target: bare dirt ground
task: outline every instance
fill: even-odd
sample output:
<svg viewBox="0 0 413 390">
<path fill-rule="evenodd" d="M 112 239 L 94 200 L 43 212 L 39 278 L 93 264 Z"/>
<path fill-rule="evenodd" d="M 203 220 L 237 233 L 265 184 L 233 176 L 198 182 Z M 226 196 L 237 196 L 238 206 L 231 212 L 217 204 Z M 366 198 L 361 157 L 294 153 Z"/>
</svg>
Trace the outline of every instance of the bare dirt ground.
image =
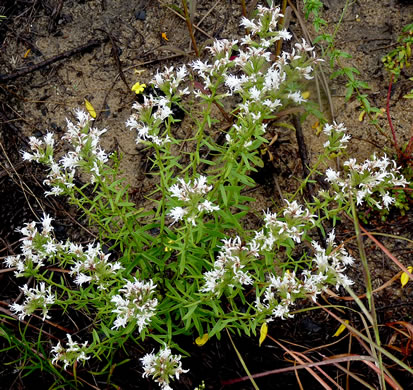
<svg viewBox="0 0 413 390">
<path fill-rule="evenodd" d="M 155 179 L 147 175 L 148 156 L 136 147 L 134 134 L 126 129 L 125 122 L 131 113 L 131 107 L 136 97 L 130 87 L 137 81 L 148 84 L 159 67 L 180 65 L 195 59 L 184 19 L 166 4 L 180 6 L 180 1 L 135 0 L 38 0 L 0 1 L 0 13 L 8 16 L 0 25 L 0 213 L 0 256 L 14 254 L 18 249 L 20 236 L 14 230 L 29 220 L 38 218 L 44 208 L 57 219 L 56 231 L 60 238 L 86 239 L 81 227 L 83 221 L 59 199 L 43 199 L 42 170 L 22 162 L 19 151 L 27 147 L 27 136 L 39 136 L 52 129 L 58 137 L 64 134 L 66 116 L 71 118 L 74 107 L 84 107 L 84 99 L 90 101 L 98 113 L 96 126 L 109 129 L 102 145 L 109 151 L 119 150 L 123 155 L 122 169 L 138 204 Z M 377 107 L 384 108 L 387 94 L 388 77 L 380 58 L 392 48 L 403 26 L 413 21 L 413 2 L 390 0 L 364 0 L 351 2 L 336 36 L 336 46 L 352 55 L 351 63 L 360 70 L 360 79 L 368 82 L 372 89 L 365 92 Z M 229 341 L 224 339 L 211 341 L 201 348 L 194 346 L 192 340 L 183 340 L 182 345 L 192 356 L 183 363 L 190 371 L 175 388 L 192 389 L 204 379 L 208 389 L 219 389 L 223 380 L 245 376 L 244 372 Z M 276 129 L 279 139 L 271 150 L 276 159 L 267 163 L 256 188 L 249 195 L 257 198 L 257 210 L 261 210 L 281 201 L 277 188 L 288 191 L 297 187 L 294 177 L 301 177 L 301 164 L 295 139 L 290 131 Z M 359 121 L 359 108 L 356 100 L 344 101 L 345 79 L 336 79 L 329 84 L 334 104 L 332 120 L 345 123 L 353 138 L 349 153 L 360 160 L 389 148 L 389 142 L 374 127 Z M 205 47 L 214 39 L 239 37 L 245 33 L 239 25 L 241 6 L 236 0 L 198 0 L 194 15 L 198 46 Z M 337 322 L 323 313 L 298 315 L 294 321 L 273 323 L 269 331 L 280 339 L 309 348 L 332 343 Z M 412 321 L 413 292 L 411 283 L 402 290 L 397 282 L 377 293 L 377 310 L 380 323 L 395 321 Z M 401 98 L 413 88 L 412 70 L 406 70 L 392 89 L 391 113 L 400 143 L 408 141 L 413 134 L 413 101 Z M 258 349 L 256 340 L 234 337 L 235 342 L 252 373 L 288 366 L 288 359 L 280 348 L 270 343 Z M 115 369 L 111 379 L 117 389 L 158 388 L 142 378 L 138 357 L 142 356 L 142 349 L 129 345 L 129 362 Z M 2 389 L 31 389 L 52 385 L 52 378 L 45 375 L 22 377 L 18 364 L 8 364 L 1 369 Z M 373 287 L 381 287 L 399 271 L 377 247 L 368 242 L 367 251 L 372 263 Z M 372 221 L 372 228 L 396 235 L 413 237 L 413 215 L 410 210 L 403 217 L 399 214 L 390 215 L 386 223 Z M 7 305 L 20 293 L 12 273 L 2 272 L 0 276 L 0 308 L 7 309 Z M 262 378 L 256 382 L 263 389 L 298 388 L 295 374 L 291 372 L 277 377 Z M 312 127 L 316 119 L 310 119 L 302 126 L 311 161 L 315 161 L 323 145 Z M 412 245 L 386 237 L 382 241 L 406 266 L 412 264 Z M 325 0 L 325 15 L 332 33 L 339 20 L 344 2 L 340 0 Z M 330 355 L 348 352 L 348 339 L 326 348 Z M 296 39 L 301 39 L 302 29 L 294 14 L 289 26 Z M 299 372 L 305 388 L 319 388 L 308 374 Z M 412 381 L 401 372 L 395 372 L 406 389 L 413 388 Z M 361 272 L 355 268 L 351 276 L 360 284 L 360 293 L 363 285 Z M 2 364 L 18 357 L 11 351 L 2 355 Z M 351 233 L 343 224 L 338 233 L 344 241 Z M 227 388 L 251 389 L 250 382 L 244 382 Z M 383 341 L 389 343 L 393 333 L 383 329 Z M 98 388 L 107 388 L 100 377 L 95 384 Z M 3 319 L 6 324 L 17 329 L 18 323 Z M 127 357 L 125 352 L 119 352 L 118 361 Z M 316 35 L 308 22 L 306 26 L 312 36 Z M 363 366 L 354 364 L 355 370 L 362 373 Z M 385 114 L 379 123 L 386 129 Z M 35 67 L 48 59 L 48 65 Z"/>
</svg>

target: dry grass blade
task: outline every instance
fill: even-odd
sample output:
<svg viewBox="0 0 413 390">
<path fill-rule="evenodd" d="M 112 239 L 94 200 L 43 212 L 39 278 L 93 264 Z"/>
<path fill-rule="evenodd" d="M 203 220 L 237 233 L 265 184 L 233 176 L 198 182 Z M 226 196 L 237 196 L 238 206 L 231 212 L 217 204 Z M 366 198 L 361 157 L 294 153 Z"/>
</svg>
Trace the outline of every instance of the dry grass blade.
<svg viewBox="0 0 413 390">
<path fill-rule="evenodd" d="M 277 374 L 293 371 L 301 369 L 305 369 L 315 367 L 319 367 L 325 365 L 329 365 L 337 363 L 341 363 L 351 361 L 363 361 L 374 362 L 374 360 L 371 356 L 357 355 L 351 355 L 349 356 L 334 358 L 317 362 L 301 364 L 289 367 L 271 370 L 261 373 L 251 375 L 251 377 L 255 379 Z M 239 378 L 225 381 L 222 382 L 223 385 L 233 384 L 249 380 L 248 376 Z"/>
<path fill-rule="evenodd" d="M 357 375 L 348 369 L 347 369 L 343 367 L 339 364 L 337 363 L 333 363 L 335 367 L 336 367 L 342 371 L 349 377 L 351 377 L 358 382 L 364 386 L 368 389 L 373 390 L 375 390 L 375 387 L 371 385 L 362 379 Z M 347 389 L 349 389 L 349 387 L 347 384 Z"/>
<path fill-rule="evenodd" d="M 188 56 L 189 54 L 189 53 L 175 46 L 171 45 L 163 45 L 158 48 L 158 50 L 163 51 L 170 51 L 175 53 L 179 56 Z"/>
<path fill-rule="evenodd" d="M 318 66 L 319 74 L 316 75 L 316 84 L 319 103 L 322 112 L 322 106 L 321 97 L 318 84 L 318 77 L 320 77 L 320 80 L 328 101 L 332 121 L 335 119 L 334 106 L 329 88 L 327 79 L 321 67 L 322 66 Z M 288 3 L 294 12 L 298 20 L 306 39 L 308 43 L 312 45 L 312 40 L 310 35 L 307 29 L 303 19 L 300 13 L 291 1 L 292 0 L 288 0 Z"/>
<path fill-rule="evenodd" d="M 395 281 L 399 280 L 402 273 L 402 271 L 400 271 L 389 280 L 379 287 L 373 290 L 372 292 L 375 293 L 379 292 L 385 289 L 395 282 Z M 330 296 L 337 300 L 352 301 L 354 300 L 354 298 L 350 296 L 344 297 L 338 295 L 331 290 L 330 289 L 326 289 L 326 293 Z M 359 299 L 362 299 L 366 297 L 366 293 L 365 293 L 358 296 Z"/>
<path fill-rule="evenodd" d="M 194 19 L 197 6 L 197 0 L 188 0 L 189 2 L 189 12 L 191 25 L 195 24 L 194 23 Z"/>
<path fill-rule="evenodd" d="M 331 382 L 335 385 L 336 385 L 338 389 L 340 389 L 344 390 L 341 386 L 332 379 L 330 375 L 327 374 L 324 370 L 319 367 L 317 369 Z M 303 353 L 295 351 L 294 353 L 301 357 L 309 363 L 313 363 L 313 361 L 307 356 Z M 297 374 L 297 371 L 296 372 Z"/>
<path fill-rule="evenodd" d="M 369 344 L 381 353 L 411 374 L 413 374 L 413 368 L 410 367 L 402 361 L 393 355 L 381 346 L 376 344 L 373 340 L 370 339 L 355 328 L 341 319 L 329 309 L 316 302 L 316 305 L 323 309 L 325 311 L 331 316 L 346 327 L 350 331 L 357 337 L 361 339 Z M 376 362 L 376 358 L 370 357 L 369 361 Z M 382 373 L 385 375 L 387 374 Z"/>
<path fill-rule="evenodd" d="M 248 7 L 247 14 L 248 18 L 250 17 L 252 12 L 253 12 L 254 9 L 256 9 L 258 2 L 258 0 L 252 0 Z"/>
<path fill-rule="evenodd" d="M 167 8 L 177 16 L 183 20 L 186 18 L 167 4 L 164 3 L 160 0 L 158 0 L 161 5 Z M 194 24 L 193 27 L 195 29 L 203 34 L 209 38 L 209 39 L 214 40 L 214 37 L 212 36 L 204 30 L 199 27 L 198 25 Z"/>
<path fill-rule="evenodd" d="M 183 54 L 177 54 L 173 55 L 160 58 L 154 59 L 155 60 L 150 60 L 132 65 L 126 68 L 125 69 L 125 70 L 129 70 L 138 67 L 155 63 L 160 62 L 161 62 L 179 57 L 183 56 Z M 188 55 L 188 53 L 185 53 L 185 55 Z"/>
<path fill-rule="evenodd" d="M 190 17 L 188 8 L 186 0 L 182 0 L 182 2 L 184 10 L 185 19 L 190 37 L 191 39 L 193 48 L 197 57 L 199 57 L 199 51 L 196 42 L 192 27 L 193 24 Z"/>
<path fill-rule="evenodd" d="M 0 141 L 0 147 L 9 164 L 13 171 L 12 175 L 7 168 L 1 163 L 0 164 L 1 167 L 6 171 L 7 171 L 10 177 L 22 190 L 24 196 L 27 202 L 27 204 L 35 217 L 37 218 L 37 215 L 33 209 L 27 195 L 28 192 L 35 199 L 39 206 L 42 211 L 44 212 L 44 210 L 43 206 L 40 201 L 33 192 L 30 188 L 21 178 L 10 159 L 9 158 L 4 147 L 2 143 Z M 18 182 L 14 179 L 14 175 L 18 178 Z"/>
<path fill-rule="evenodd" d="M 411 280 L 413 280 L 413 274 L 409 272 L 409 270 L 393 255 L 391 253 L 386 247 L 382 244 L 371 234 L 360 224 L 360 227 L 363 232 L 390 258 L 400 269 L 408 275 Z"/>
<path fill-rule="evenodd" d="M 298 357 L 298 355 L 303 355 L 300 353 L 294 352 L 291 350 L 287 348 L 281 343 L 269 335 L 267 337 L 277 344 L 279 346 L 286 352 L 292 356 L 295 360 L 301 364 L 305 364 L 303 360 Z M 319 382 L 324 389 L 332 389 L 323 379 L 310 368 L 306 367 L 305 369 Z M 318 370 L 336 385 L 339 389 L 343 390 L 341 386 L 340 386 L 333 380 L 322 370 L 319 367 Z M 306 357 L 306 361 L 310 359 Z"/>
<path fill-rule="evenodd" d="M 217 0 L 213 6 L 205 13 L 200 20 L 197 25 L 199 27 L 208 16 L 216 7 L 220 2 L 222 0 Z M 196 28 L 195 24 L 194 27 Z"/>
<path fill-rule="evenodd" d="M 226 330 L 227 334 L 234 349 L 244 369 L 248 376 L 247 378 L 250 380 L 254 388 L 254 389 L 259 390 L 259 388 L 253 378 L 249 371 L 247 366 L 246 366 L 245 362 L 242 357 L 235 345 L 229 332 L 227 328 Z"/>
<path fill-rule="evenodd" d="M 396 351 L 402 354 L 406 358 L 413 354 L 413 325 L 405 321 L 394 321 L 385 325 L 394 330 L 394 332 L 386 346 L 391 349 Z M 405 341 L 400 340 L 399 343 L 400 347 L 395 345 L 399 336 L 405 339 Z M 405 331 L 396 326 L 399 326 L 406 329 Z"/>
<path fill-rule="evenodd" d="M 288 28 L 289 20 L 289 15 L 288 17 L 286 13 L 287 7 L 287 0 L 283 0 L 282 5 L 281 12 L 283 16 L 279 21 L 280 25 L 279 29 L 286 29 Z M 283 41 L 281 38 L 276 44 L 276 49 L 275 56 L 278 58 L 280 55 Z M 291 9 L 289 6 L 289 14 L 291 14 Z"/>
<path fill-rule="evenodd" d="M 364 363 L 367 365 L 374 371 L 379 375 L 383 375 L 385 380 L 393 389 L 398 390 L 403 390 L 403 389 L 395 380 L 385 373 L 381 373 L 380 369 L 379 368 L 375 363 L 365 361 Z"/>
</svg>

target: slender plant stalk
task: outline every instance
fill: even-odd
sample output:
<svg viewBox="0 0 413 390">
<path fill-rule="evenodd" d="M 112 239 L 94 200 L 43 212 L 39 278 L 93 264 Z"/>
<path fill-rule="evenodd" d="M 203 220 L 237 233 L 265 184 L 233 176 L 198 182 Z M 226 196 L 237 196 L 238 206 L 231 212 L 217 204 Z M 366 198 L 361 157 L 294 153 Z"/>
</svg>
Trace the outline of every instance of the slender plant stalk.
<svg viewBox="0 0 413 390">
<path fill-rule="evenodd" d="M 283 0 L 281 14 L 282 12 L 283 16 L 284 17 L 280 18 L 280 28 L 283 28 L 284 26 L 285 19 L 285 15 L 287 4 L 287 0 Z M 277 59 L 280 56 L 282 44 L 283 40 L 281 38 L 278 42 L 277 40 L 276 50 L 275 55 Z"/>
<path fill-rule="evenodd" d="M 253 378 L 241 355 L 236 347 L 228 330 L 227 328 L 226 331 L 230 340 L 231 343 L 239 359 L 253 386 L 255 390 L 259 390 L 259 388 Z"/>
<path fill-rule="evenodd" d="M 388 89 L 386 104 L 386 113 L 389 125 L 392 135 L 394 144 L 398 157 L 400 157 L 400 153 L 398 145 L 394 127 L 391 119 L 390 112 L 390 105 L 391 91 L 393 82 L 394 74 L 392 73 L 390 77 Z"/>
<path fill-rule="evenodd" d="M 371 278 L 368 265 L 367 257 L 365 251 L 364 244 L 362 240 L 362 236 L 357 216 L 357 212 L 352 194 L 351 193 L 349 197 L 351 206 L 352 213 L 359 251 L 360 258 L 363 266 L 363 271 L 365 279 L 366 289 L 366 294 L 369 306 L 370 313 L 376 342 L 379 347 L 381 344 L 378 326 L 377 318 L 377 314 L 375 308 Z M 384 377 L 383 362 L 381 353 L 378 349 L 377 356 L 378 362 L 381 374 L 380 376 L 381 386 L 382 390 L 386 388 Z M 375 349 L 372 345 L 372 351 L 375 355 Z"/>
<path fill-rule="evenodd" d="M 245 0 L 241 0 L 242 14 L 245 17 L 247 17 L 247 10 Z"/>
<path fill-rule="evenodd" d="M 194 50 L 197 57 L 199 57 L 199 52 L 194 35 L 192 27 L 192 25 L 189 14 L 186 0 L 182 0 L 182 2 L 184 10 L 185 18 L 188 29 L 191 39 Z"/>
</svg>

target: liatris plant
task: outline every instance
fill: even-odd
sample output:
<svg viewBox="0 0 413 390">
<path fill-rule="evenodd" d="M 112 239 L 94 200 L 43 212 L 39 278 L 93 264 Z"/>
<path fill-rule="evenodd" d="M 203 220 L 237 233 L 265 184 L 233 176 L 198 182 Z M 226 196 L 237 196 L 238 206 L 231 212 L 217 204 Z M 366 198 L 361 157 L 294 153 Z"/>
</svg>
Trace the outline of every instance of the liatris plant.
<svg viewBox="0 0 413 390">
<path fill-rule="evenodd" d="M 16 277 L 35 282 L 35 287 L 24 285 L 24 302 L 11 305 L 12 311 L 22 320 L 40 310 L 43 319 L 57 320 L 58 311 L 65 317 L 68 308 L 74 308 L 90 325 L 76 334 L 84 341 L 80 344 L 67 334 L 67 349 L 60 343 L 49 349 L 52 365 L 63 361 L 65 369 L 78 362 L 89 365 L 90 358 L 111 359 L 112 353 L 129 339 L 144 341 L 149 338 L 161 344 L 163 349 L 157 354 L 151 353 L 142 358 L 144 377 L 151 377 L 164 389 L 169 389 L 171 380 L 186 372 L 182 367 L 181 357 L 170 353 L 177 335 L 218 335 L 226 328 L 254 334 L 263 323 L 292 317 L 297 300 L 317 301 L 319 295 L 329 287 L 350 286 L 352 282 L 345 272 L 354 261 L 343 246 L 337 247 L 333 230 L 327 237 L 327 247 L 323 247 L 312 238 L 317 228 L 321 228 L 322 213 L 335 218 L 341 212 L 351 213 L 350 200 L 378 207 L 390 207 L 393 202 L 388 191 L 390 187 L 407 185 L 395 164 L 386 157 L 369 160 L 360 165 L 351 159 L 344 164 L 344 173 L 327 169 L 326 178 L 331 190 L 321 192 L 311 205 L 289 196 L 284 206 L 262 212 L 262 227 L 250 232 L 245 226 L 245 217 L 256 199 L 245 196 L 244 191 L 256 185 L 250 174 L 263 166 L 259 148 L 268 142 L 266 135 L 268 121 L 276 118 L 278 112 L 290 107 L 302 106 L 305 113 L 315 112 L 303 93 L 305 83 L 312 79 L 313 65 L 319 62 L 312 47 L 304 41 L 295 44 L 276 59 L 271 52 L 276 41 L 292 39 L 288 31 L 278 29 L 279 7 L 265 8 L 260 6 L 255 20 L 243 18 L 241 23 L 250 33 L 238 41 L 223 40 L 214 42 L 208 49 L 211 58 L 196 61 L 175 71 L 173 66 L 155 74 L 151 89 L 163 92 L 144 95 L 142 102 L 133 104 L 134 112 L 125 125 L 138 133 L 136 141 L 152 152 L 153 172 L 159 177 L 156 193 L 147 194 L 153 207 L 143 210 L 129 200 L 127 184 L 120 178 L 119 156 L 105 152 L 100 145 L 100 137 L 107 131 L 94 128 L 92 119 L 82 110 L 75 111 L 76 121 L 67 120 L 67 131 L 62 140 L 68 143 L 69 152 L 56 158 L 54 135 L 48 132 L 43 139 L 30 137 L 31 151 L 23 153 L 23 159 L 46 165 L 45 196 L 63 196 L 86 215 L 98 238 L 86 245 L 55 239 L 51 216 L 44 215 L 39 225 L 32 221 L 19 230 L 23 234 L 21 254 L 6 258 L 5 265 L 15 268 Z M 332 155 L 344 154 L 350 138 L 343 124 L 325 125 L 325 150 L 316 163 L 313 174 L 320 171 Z M 173 105 L 179 106 L 193 123 L 193 133 L 186 139 L 179 139 L 173 131 L 177 121 L 172 114 Z M 233 109 L 222 119 L 214 114 L 213 106 L 226 107 L 232 104 Z M 220 123 L 230 117 L 231 125 L 220 131 Z"/>
</svg>

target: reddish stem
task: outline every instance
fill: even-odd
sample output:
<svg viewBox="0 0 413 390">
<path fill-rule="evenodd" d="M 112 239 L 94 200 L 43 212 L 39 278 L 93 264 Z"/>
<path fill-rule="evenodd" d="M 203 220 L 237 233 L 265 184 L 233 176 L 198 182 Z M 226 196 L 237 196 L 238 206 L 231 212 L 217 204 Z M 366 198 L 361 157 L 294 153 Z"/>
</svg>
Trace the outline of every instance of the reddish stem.
<svg viewBox="0 0 413 390">
<path fill-rule="evenodd" d="M 386 104 L 386 112 L 389 125 L 392 133 L 394 144 L 398 157 L 400 157 L 400 152 L 399 150 L 395 132 L 390 115 L 390 102 L 391 92 L 393 80 L 394 75 L 392 73 L 390 79 L 389 84 L 387 97 Z"/>
</svg>

